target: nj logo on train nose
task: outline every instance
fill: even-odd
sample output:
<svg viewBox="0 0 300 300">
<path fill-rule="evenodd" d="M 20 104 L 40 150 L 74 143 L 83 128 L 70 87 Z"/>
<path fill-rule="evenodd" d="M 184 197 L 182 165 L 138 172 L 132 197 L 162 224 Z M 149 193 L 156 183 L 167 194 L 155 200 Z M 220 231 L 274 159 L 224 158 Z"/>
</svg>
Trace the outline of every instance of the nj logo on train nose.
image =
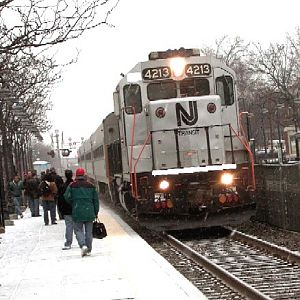
<svg viewBox="0 0 300 300">
<path fill-rule="evenodd" d="M 180 103 L 176 103 L 176 110 L 177 124 L 178 126 L 182 126 L 182 122 L 190 126 L 195 124 L 198 120 L 198 116 L 197 105 L 196 101 L 189 101 L 189 108 L 190 112 L 188 113 L 185 109 Z"/>
</svg>

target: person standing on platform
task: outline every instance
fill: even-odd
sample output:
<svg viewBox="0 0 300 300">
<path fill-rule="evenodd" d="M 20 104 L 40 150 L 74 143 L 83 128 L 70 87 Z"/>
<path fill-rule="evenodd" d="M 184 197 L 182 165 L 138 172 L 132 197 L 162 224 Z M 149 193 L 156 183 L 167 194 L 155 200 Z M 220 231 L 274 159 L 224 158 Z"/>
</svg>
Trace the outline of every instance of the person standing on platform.
<svg viewBox="0 0 300 300">
<path fill-rule="evenodd" d="M 39 187 L 40 181 L 37 177 L 37 173 L 34 169 L 31 173 L 29 170 L 28 175 L 26 181 L 25 188 L 25 192 L 28 198 L 28 202 L 32 217 L 37 217 L 41 216 L 39 212 Z"/>
<path fill-rule="evenodd" d="M 12 194 L 15 207 L 15 213 L 22 218 L 23 218 L 23 215 L 21 209 L 21 202 L 23 186 L 23 182 L 20 179 L 18 175 L 15 175 L 13 179 L 9 184 L 9 190 L 11 193 Z"/>
<path fill-rule="evenodd" d="M 72 205 L 65 201 L 64 194 L 69 184 L 73 182 L 73 174 L 72 170 L 65 170 L 65 174 L 66 180 L 63 185 L 61 189 L 60 193 L 58 197 L 58 209 L 60 212 L 65 222 L 66 229 L 65 236 L 65 241 L 64 246 L 61 250 L 67 250 L 71 249 L 71 247 L 73 239 L 73 231 L 74 231 L 72 215 Z"/>
<path fill-rule="evenodd" d="M 55 201 L 57 205 L 58 203 L 58 199 L 63 193 L 62 194 L 62 189 L 64 182 L 61 176 L 57 174 L 55 168 L 51 167 L 49 171 L 57 187 L 58 191 L 55 197 Z M 58 211 L 59 219 L 63 219 L 63 218 L 59 209 L 59 207 L 58 206 Z"/>
<path fill-rule="evenodd" d="M 64 195 L 66 201 L 70 203 L 72 207 L 72 216 L 74 225 L 74 229 L 77 240 L 79 245 L 81 249 L 81 256 L 91 255 L 93 235 L 92 234 L 93 222 L 97 216 L 99 209 L 99 200 L 97 192 L 95 186 L 91 183 L 86 180 L 85 174 L 85 170 L 82 168 L 78 168 L 76 171 L 76 177 L 74 182 L 69 185 Z"/>
<path fill-rule="evenodd" d="M 56 185 L 51 174 L 46 174 L 40 184 L 39 187 L 41 197 L 44 213 L 44 221 L 46 226 L 49 225 L 49 220 L 48 211 L 50 211 L 51 225 L 56 225 L 57 224 L 56 219 L 56 206 L 55 197 L 57 193 L 58 190 Z"/>
</svg>

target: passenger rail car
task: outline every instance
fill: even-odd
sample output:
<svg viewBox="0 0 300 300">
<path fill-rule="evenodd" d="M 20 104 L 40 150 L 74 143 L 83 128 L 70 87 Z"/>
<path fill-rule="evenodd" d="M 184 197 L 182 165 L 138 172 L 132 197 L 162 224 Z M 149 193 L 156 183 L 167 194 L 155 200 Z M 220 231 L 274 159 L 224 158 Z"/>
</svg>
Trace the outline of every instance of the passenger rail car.
<svg viewBox="0 0 300 300">
<path fill-rule="evenodd" d="M 134 68 L 121 79 L 113 95 L 114 103 L 114 112 L 108 115 L 90 139 L 84 142 L 79 151 L 80 165 L 86 168 L 89 176 L 95 180 L 101 193 L 114 202 L 119 203 L 129 212 L 145 222 L 153 222 L 150 216 L 156 216 L 155 220 L 179 219 L 184 217 L 186 227 L 233 224 L 241 222 L 253 214 L 255 182 L 252 155 L 240 125 L 235 72 L 218 59 L 211 56 L 201 56 L 198 49 L 182 49 L 160 52 L 150 52 L 148 61 L 138 63 Z"/>
</svg>

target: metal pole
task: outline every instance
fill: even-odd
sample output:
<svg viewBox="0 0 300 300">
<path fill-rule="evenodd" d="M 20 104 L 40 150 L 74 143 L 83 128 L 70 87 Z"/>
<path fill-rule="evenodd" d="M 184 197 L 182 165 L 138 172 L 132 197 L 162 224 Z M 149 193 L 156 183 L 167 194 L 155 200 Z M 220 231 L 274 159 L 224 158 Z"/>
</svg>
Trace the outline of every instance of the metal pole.
<svg viewBox="0 0 300 300">
<path fill-rule="evenodd" d="M 247 132 L 248 142 L 249 142 L 251 138 L 250 135 L 250 130 L 249 115 L 249 111 L 246 116 L 246 120 Z"/>
<path fill-rule="evenodd" d="M 55 130 L 56 143 L 57 153 L 58 158 L 59 162 L 59 166 L 60 172 L 58 173 L 62 174 L 62 169 L 61 160 L 59 146 L 59 135 L 58 130 Z"/>
<path fill-rule="evenodd" d="M 297 125 L 297 121 L 295 118 L 295 140 L 296 152 L 296 156 L 295 160 L 298 161 L 300 160 L 300 154 L 299 143 L 299 139 L 297 139 L 297 135 L 298 129 Z"/>
<path fill-rule="evenodd" d="M 268 102 L 268 106 L 269 118 L 270 136 L 271 150 L 272 154 L 274 152 L 273 141 L 273 122 L 272 115 L 271 111 L 274 111 L 270 109 L 272 108 L 271 107 L 270 103 L 271 101 L 271 100 L 269 98 Z"/>
<path fill-rule="evenodd" d="M 4 228 L 5 230 L 5 222 L 6 216 L 8 220 L 8 214 L 6 209 L 7 217 L 4 210 L 4 204 L 5 196 L 3 188 L 4 188 L 3 181 L 3 165 L 2 146 L 2 132 L 0 132 L 0 201 L 1 217 L 1 221 L 0 226 Z M 0 114 L 1 118 L 2 116 L 2 114 Z"/>
<path fill-rule="evenodd" d="M 300 160 L 300 155 L 299 142 L 299 138 L 298 140 L 295 136 L 296 153 L 296 157 L 295 160 L 298 161 Z M 297 131 L 296 132 L 297 134 Z"/>
<path fill-rule="evenodd" d="M 267 155 L 267 150 L 266 137 L 264 125 L 264 121 L 263 114 L 262 115 L 262 120 L 261 118 L 262 124 L 262 129 L 263 137 L 264 147 L 265 155 Z"/>
<path fill-rule="evenodd" d="M 283 160 L 283 152 L 281 139 L 280 124 L 279 115 L 279 111 L 278 107 L 276 107 L 277 117 L 277 126 L 278 136 L 279 142 L 280 152 L 277 152 L 281 154 L 279 156 L 278 154 L 278 159 L 280 164 L 282 164 Z"/>
</svg>

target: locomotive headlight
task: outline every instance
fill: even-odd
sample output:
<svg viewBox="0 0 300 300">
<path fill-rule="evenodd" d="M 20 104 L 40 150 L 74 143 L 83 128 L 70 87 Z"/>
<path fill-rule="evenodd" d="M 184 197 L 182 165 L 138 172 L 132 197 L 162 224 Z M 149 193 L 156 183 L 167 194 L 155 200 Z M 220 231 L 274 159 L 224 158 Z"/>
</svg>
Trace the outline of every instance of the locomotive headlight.
<svg viewBox="0 0 300 300">
<path fill-rule="evenodd" d="M 184 70 L 185 66 L 185 59 L 181 57 L 175 57 L 170 60 L 170 66 L 173 73 L 175 77 L 179 77 L 183 75 Z"/>
<path fill-rule="evenodd" d="M 224 173 L 223 175 L 222 173 L 221 179 L 221 183 L 225 185 L 229 185 L 233 183 L 233 175 L 229 173 Z"/>
<path fill-rule="evenodd" d="M 161 190 L 165 190 L 169 188 L 170 184 L 167 180 L 163 180 L 159 183 L 159 187 Z"/>
</svg>

